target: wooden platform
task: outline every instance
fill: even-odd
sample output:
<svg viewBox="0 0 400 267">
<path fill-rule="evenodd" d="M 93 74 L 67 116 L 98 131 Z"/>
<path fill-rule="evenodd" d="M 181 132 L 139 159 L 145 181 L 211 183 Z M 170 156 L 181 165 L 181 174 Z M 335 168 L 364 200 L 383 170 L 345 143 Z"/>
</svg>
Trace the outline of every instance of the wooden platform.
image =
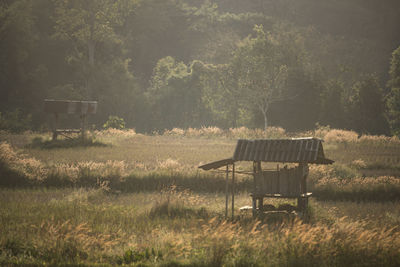
<svg viewBox="0 0 400 267">
<path fill-rule="evenodd" d="M 263 198 L 267 197 L 274 198 L 307 198 L 312 196 L 312 192 L 309 192 L 307 193 L 295 195 L 291 195 L 275 194 L 250 194 L 251 197 L 258 198 Z"/>
</svg>

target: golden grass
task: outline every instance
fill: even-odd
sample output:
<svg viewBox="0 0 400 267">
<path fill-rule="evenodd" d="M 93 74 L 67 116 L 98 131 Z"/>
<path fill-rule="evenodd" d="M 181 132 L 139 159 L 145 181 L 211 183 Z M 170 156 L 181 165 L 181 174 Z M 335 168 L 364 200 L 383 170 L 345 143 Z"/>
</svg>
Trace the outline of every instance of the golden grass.
<svg viewBox="0 0 400 267">
<path fill-rule="evenodd" d="M 364 204 L 328 202 L 311 203 L 312 208 L 327 210 L 334 219 L 327 223 L 324 218 L 315 218 L 312 224 L 305 223 L 298 219 L 278 221 L 274 223 L 265 223 L 244 218 L 234 221 L 225 221 L 221 215 L 224 199 L 223 195 L 204 195 L 171 187 L 157 193 L 110 195 L 101 190 L 68 189 L 60 190 L 1 190 L 0 199 L 0 220 L 2 228 L 0 239 L 0 263 L 4 264 L 12 262 L 31 264 L 114 264 L 141 262 L 150 266 L 175 262 L 213 266 L 238 265 L 277 266 L 298 264 L 327 266 L 372 265 L 395 266 L 399 263 L 400 241 L 400 229 L 394 225 L 387 214 L 392 213 L 397 204 L 368 203 Z M 380 224 L 371 224 L 367 210 L 373 211 L 379 218 Z M 144 257 L 125 257 L 128 250 Z M 246 195 L 238 195 L 238 202 L 250 201 Z M 358 218 L 353 217 L 361 209 Z M 352 217 L 339 217 L 348 214 Z"/>
<path fill-rule="evenodd" d="M 44 184 L 46 180 L 61 183 L 64 179 L 79 188 L 0 189 L 0 265 L 13 264 L 139 264 L 173 266 L 181 264 L 204 266 L 347 266 L 351 265 L 396 266 L 400 265 L 400 238 L 398 202 L 369 202 L 365 203 L 311 200 L 311 216 L 309 223 L 296 219 L 267 220 L 263 222 L 252 220 L 250 214 L 238 214 L 234 221 L 228 221 L 223 218 L 225 203 L 223 175 L 207 176 L 196 168 L 200 164 L 232 156 L 237 138 L 286 138 L 292 136 L 318 136 L 326 139 L 324 146 L 327 156 L 340 162 L 330 166 L 310 166 L 310 180 L 314 185 L 314 193 L 335 198 L 351 196 L 365 197 L 370 200 L 394 200 L 400 191 L 400 181 L 396 176 L 382 175 L 361 177 L 374 164 L 385 164 L 395 170 L 400 151 L 399 138 L 378 136 L 356 136 L 355 132 L 323 128 L 308 133 L 290 134 L 279 128 L 272 128 L 267 132 L 245 128 L 224 130 L 214 127 L 205 127 L 200 129 L 176 129 L 152 136 L 138 134 L 134 130 L 120 131 L 112 129 L 95 133 L 95 137 L 110 146 L 99 147 L 44 149 L 25 147 L 36 134 L 12 136 L 6 133 L 0 133 L 0 139 L 9 142 L 0 144 L 0 167 L 7 168 L 23 177 Z M 242 185 L 235 197 L 236 207 L 249 205 L 251 200 L 244 188 L 243 178 L 239 178 L 238 184 Z M 131 185 L 133 194 L 122 193 L 113 188 L 116 184 L 121 191 Z M 266 204 L 278 205 L 288 200 L 267 200 Z M 252 167 L 242 164 L 238 169 Z M 172 183 L 173 187 L 161 187 Z M 373 153 L 381 155 L 375 159 Z M 48 183 L 56 187 L 60 185 Z"/>
</svg>

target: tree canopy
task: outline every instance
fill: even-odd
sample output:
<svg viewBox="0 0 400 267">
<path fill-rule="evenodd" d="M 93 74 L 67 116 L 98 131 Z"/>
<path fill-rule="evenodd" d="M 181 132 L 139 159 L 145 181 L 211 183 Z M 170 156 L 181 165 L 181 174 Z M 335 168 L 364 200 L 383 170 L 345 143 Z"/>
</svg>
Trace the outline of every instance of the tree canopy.
<svg viewBox="0 0 400 267">
<path fill-rule="evenodd" d="M 97 1 L 83 0 L 5 0 L 0 2 L 0 47 L 2 51 L 0 65 L 0 113 L 3 119 L 28 123 L 34 130 L 46 127 L 46 116 L 43 116 L 42 101 L 46 98 L 80 100 L 95 100 L 99 102 L 98 114 L 89 119 L 99 129 L 111 115 L 123 118 L 127 127 L 134 127 L 138 131 L 148 132 L 176 127 L 198 127 L 212 125 L 224 128 L 241 126 L 265 128 L 271 126 L 280 126 L 293 131 L 313 128 L 316 124 L 356 130 L 360 132 L 382 134 L 400 134 L 400 100 L 400 1 L 387 0 L 384 5 L 378 0 L 336 0 L 332 1 L 302 0 L 263 1 L 257 0 L 101 0 Z"/>
</svg>

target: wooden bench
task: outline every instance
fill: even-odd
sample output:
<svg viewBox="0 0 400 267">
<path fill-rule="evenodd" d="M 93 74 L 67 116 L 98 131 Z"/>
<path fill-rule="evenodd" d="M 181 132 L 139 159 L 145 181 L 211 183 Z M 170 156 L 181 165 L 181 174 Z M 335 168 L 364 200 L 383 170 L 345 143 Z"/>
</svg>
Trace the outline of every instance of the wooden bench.
<svg viewBox="0 0 400 267">
<path fill-rule="evenodd" d="M 67 134 L 72 134 L 74 133 L 79 134 L 83 131 L 80 129 L 55 129 L 53 132 L 52 140 L 56 140 L 58 135 L 61 135 L 69 139 L 73 139 Z"/>
</svg>

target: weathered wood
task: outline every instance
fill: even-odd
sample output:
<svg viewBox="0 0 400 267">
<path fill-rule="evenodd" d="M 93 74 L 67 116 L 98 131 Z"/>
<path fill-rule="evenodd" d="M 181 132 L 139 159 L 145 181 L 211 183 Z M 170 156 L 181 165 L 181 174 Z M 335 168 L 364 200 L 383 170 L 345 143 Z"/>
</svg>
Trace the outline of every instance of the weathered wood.
<svg viewBox="0 0 400 267">
<path fill-rule="evenodd" d="M 264 197 L 298 198 L 298 207 L 304 210 L 307 208 L 308 199 L 311 194 L 307 192 L 306 179 L 308 175 L 308 163 L 323 164 L 331 164 L 334 162 L 326 158 L 323 151 L 321 139 L 309 137 L 310 138 L 298 138 L 274 140 L 269 139 L 261 140 L 238 140 L 233 158 L 219 161 L 200 166 L 203 170 L 214 169 L 232 164 L 232 185 L 231 189 L 232 201 L 232 218 L 234 214 L 235 169 L 235 161 L 253 161 L 253 173 L 239 172 L 238 173 L 252 174 L 254 180 L 252 196 L 252 201 L 253 213 L 255 214 L 257 210 L 262 210 Z M 266 162 L 299 163 L 299 166 L 292 168 L 285 167 L 281 169 L 278 163 L 275 171 L 271 170 L 262 170 L 261 165 L 261 161 Z M 228 216 L 228 208 L 229 197 L 227 192 L 225 216 Z M 227 167 L 226 175 L 228 178 L 229 167 Z M 230 190 L 227 186 L 226 192 Z"/>
<path fill-rule="evenodd" d="M 234 199 L 235 183 L 235 165 L 233 162 L 232 167 L 232 220 L 234 217 Z"/>
<path fill-rule="evenodd" d="M 229 165 L 226 165 L 226 178 L 225 193 L 226 197 L 225 210 L 225 218 L 228 218 L 228 210 L 229 194 Z"/>
<path fill-rule="evenodd" d="M 59 114 L 65 113 L 68 114 L 80 114 L 80 131 L 82 139 L 85 140 L 86 138 L 86 122 L 87 114 L 95 114 L 97 111 L 97 101 L 82 101 L 60 100 L 52 100 L 44 99 L 44 110 L 45 112 L 54 114 L 54 118 L 52 140 L 56 140 L 58 135 L 58 134 L 69 133 L 73 133 L 75 130 L 57 130 Z"/>
<path fill-rule="evenodd" d="M 198 168 L 200 168 L 204 170 L 218 169 L 218 168 L 229 165 L 234 163 L 234 160 L 231 158 L 227 158 L 229 159 L 225 159 L 213 162 L 199 166 Z"/>
<path fill-rule="evenodd" d="M 97 111 L 97 101 L 84 101 L 62 100 L 57 100 L 45 99 L 44 102 L 44 111 L 47 113 L 55 113 L 59 114 L 63 113 L 72 114 L 95 114 Z"/>
</svg>

